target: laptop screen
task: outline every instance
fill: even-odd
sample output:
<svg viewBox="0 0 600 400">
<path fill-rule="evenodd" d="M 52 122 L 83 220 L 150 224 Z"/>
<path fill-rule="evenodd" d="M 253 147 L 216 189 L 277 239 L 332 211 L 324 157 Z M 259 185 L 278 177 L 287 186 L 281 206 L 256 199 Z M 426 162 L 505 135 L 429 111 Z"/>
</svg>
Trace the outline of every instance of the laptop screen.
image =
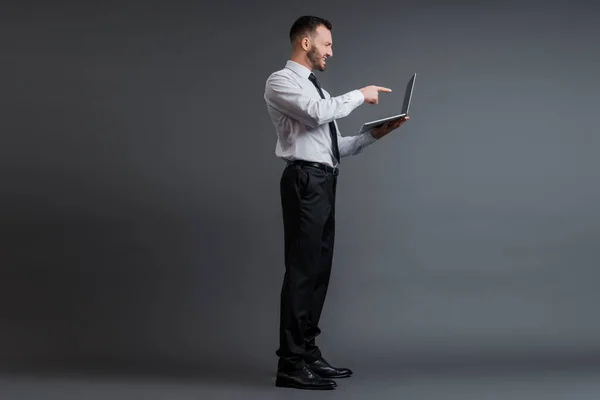
<svg viewBox="0 0 600 400">
<path fill-rule="evenodd" d="M 411 78 L 408 83 L 406 87 L 403 105 L 402 112 L 404 114 L 408 114 L 410 104 L 415 81 L 416 77 L 416 72 Z"/>
</svg>

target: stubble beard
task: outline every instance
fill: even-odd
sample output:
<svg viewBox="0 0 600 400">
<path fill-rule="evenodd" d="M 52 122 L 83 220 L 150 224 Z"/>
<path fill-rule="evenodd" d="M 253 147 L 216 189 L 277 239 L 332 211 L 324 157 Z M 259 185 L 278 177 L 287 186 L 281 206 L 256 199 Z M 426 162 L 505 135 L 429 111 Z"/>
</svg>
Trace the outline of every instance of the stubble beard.
<svg viewBox="0 0 600 400">
<path fill-rule="evenodd" d="M 307 56 L 313 68 L 320 71 L 324 71 L 326 69 L 326 65 L 324 66 L 323 67 L 321 63 L 322 59 L 322 55 L 321 55 L 317 52 L 316 48 L 312 48 L 307 52 Z"/>
</svg>

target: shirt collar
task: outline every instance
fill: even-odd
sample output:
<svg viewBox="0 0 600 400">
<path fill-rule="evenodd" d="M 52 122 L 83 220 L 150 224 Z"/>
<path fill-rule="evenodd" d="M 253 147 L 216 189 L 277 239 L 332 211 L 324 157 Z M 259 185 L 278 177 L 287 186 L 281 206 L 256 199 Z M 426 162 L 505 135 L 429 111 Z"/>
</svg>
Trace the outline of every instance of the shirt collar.
<svg viewBox="0 0 600 400">
<path fill-rule="evenodd" d="M 298 63 L 291 60 L 286 61 L 286 68 L 287 68 L 293 71 L 302 77 L 308 79 L 308 78 L 312 72 L 311 70 L 304 66 Z"/>
</svg>

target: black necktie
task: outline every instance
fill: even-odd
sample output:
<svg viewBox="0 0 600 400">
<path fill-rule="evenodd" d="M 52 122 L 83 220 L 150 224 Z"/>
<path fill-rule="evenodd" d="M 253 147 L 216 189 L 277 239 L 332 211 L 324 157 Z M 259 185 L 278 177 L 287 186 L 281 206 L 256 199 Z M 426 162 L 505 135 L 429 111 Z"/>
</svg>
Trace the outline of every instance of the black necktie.
<svg viewBox="0 0 600 400">
<path fill-rule="evenodd" d="M 333 121 L 329 122 L 330 132 L 333 148 L 333 154 L 338 164 L 340 163 L 340 159 L 337 138 L 337 131 L 335 125 Z M 325 97 L 315 75 L 312 72 L 309 77 L 309 80 L 314 84 L 318 91 L 322 99 L 325 99 Z"/>
</svg>

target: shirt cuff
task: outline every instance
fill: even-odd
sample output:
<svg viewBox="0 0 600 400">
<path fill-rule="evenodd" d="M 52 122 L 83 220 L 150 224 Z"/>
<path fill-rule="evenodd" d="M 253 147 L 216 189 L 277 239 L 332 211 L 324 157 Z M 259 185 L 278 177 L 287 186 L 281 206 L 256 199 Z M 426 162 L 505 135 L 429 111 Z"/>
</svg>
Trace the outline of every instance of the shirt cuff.
<svg viewBox="0 0 600 400">
<path fill-rule="evenodd" d="M 378 140 L 372 136 L 371 132 L 365 132 L 363 138 L 363 142 L 365 145 L 366 146 L 370 145 L 376 142 Z"/>
<path fill-rule="evenodd" d="M 363 104 L 365 99 L 363 93 L 358 89 L 349 92 L 351 99 L 356 101 L 357 102 L 357 106 L 359 106 Z"/>
</svg>

